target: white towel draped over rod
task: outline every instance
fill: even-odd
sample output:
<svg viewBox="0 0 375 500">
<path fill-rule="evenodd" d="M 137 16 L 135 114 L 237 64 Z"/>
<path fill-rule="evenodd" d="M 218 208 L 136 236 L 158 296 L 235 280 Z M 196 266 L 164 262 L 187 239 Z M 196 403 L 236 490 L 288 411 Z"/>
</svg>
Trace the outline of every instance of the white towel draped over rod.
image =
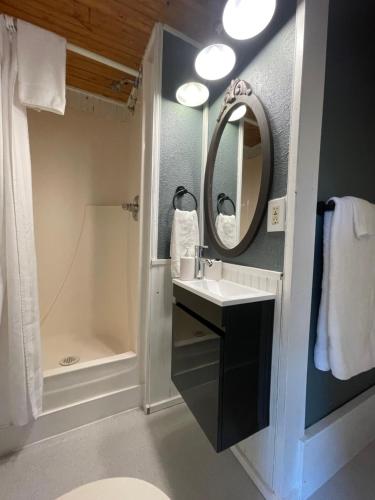
<svg viewBox="0 0 375 500">
<path fill-rule="evenodd" d="M 113 60 L 89 50 L 68 42 L 67 45 L 67 50 L 83 56 L 90 59 L 100 63 L 118 70 L 127 74 L 137 77 L 140 75 L 138 71 L 123 64 Z M 16 31 L 17 27 L 17 19 L 7 16 L 7 29 L 11 31 Z"/>
<path fill-rule="evenodd" d="M 314 355 L 315 367 L 323 371 L 331 371 L 336 378 L 346 380 L 372 368 L 375 367 L 375 205 L 354 197 L 335 197 L 326 204 L 318 206 L 318 213 L 324 213 L 323 266 L 322 294 L 317 329 L 317 337 Z"/>
</svg>

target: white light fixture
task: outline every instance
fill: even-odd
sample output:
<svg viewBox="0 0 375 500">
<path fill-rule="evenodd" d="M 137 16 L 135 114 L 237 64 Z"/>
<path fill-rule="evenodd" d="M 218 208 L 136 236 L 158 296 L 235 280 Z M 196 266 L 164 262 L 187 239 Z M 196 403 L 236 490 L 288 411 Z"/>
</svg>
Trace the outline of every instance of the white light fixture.
<svg viewBox="0 0 375 500">
<path fill-rule="evenodd" d="M 192 107 L 196 107 L 201 105 L 205 103 L 209 96 L 209 91 L 207 87 L 203 84 L 196 82 L 188 82 L 179 87 L 176 93 L 176 98 L 179 103 L 186 106 Z"/>
<path fill-rule="evenodd" d="M 215 80 L 223 78 L 231 72 L 236 62 L 236 57 L 234 51 L 228 46 L 224 44 L 213 44 L 202 49 L 197 56 L 195 62 L 195 68 L 198 74 L 203 78 L 207 80 Z"/>
<path fill-rule="evenodd" d="M 237 121 L 244 117 L 247 111 L 246 105 L 241 105 L 233 111 L 228 121 L 231 122 Z"/>
<path fill-rule="evenodd" d="M 271 20 L 275 11 L 276 5 L 276 0 L 228 0 L 223 12 L 223 26 L 228 35 L 235 39 L 242 40 L 252 38 L 264 30 Z"/>
</svg>

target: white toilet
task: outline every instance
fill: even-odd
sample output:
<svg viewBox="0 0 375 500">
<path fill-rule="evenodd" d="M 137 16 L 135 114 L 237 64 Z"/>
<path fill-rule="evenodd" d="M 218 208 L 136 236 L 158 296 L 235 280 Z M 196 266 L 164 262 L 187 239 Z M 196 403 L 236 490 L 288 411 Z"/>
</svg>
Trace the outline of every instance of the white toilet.
<svg viewBox="0 0 375 500">
<path fill-rule="evenodd" d="M 170 498 L 159 489 L 153 485 L 145 481 L 135 478 L 119 477 L 105 479 L 88 483 L 77 488 L 61 496 L 57 500 L 170 500 Z"/>
</svg>

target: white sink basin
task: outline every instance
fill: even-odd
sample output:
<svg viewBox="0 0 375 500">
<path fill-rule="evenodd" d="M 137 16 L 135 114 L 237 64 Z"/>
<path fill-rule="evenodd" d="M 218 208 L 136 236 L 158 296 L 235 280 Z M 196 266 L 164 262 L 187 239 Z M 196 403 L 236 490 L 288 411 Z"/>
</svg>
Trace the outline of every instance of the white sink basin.
<svg viewBox="0 0 375 500">
<path fill-rule="evenodd" d="M 274 299 L 277 295 L 250 287 L 238 284 L 234 282 L 226 280 L 220 280 L 218 281 L 202 279 L 203 280 L 183 281 L 179 279 L 174 279 L 173 283 L 178 286 L 212 302 L 222 307 L 225 306 L 242 304 Z"/>
</svg>

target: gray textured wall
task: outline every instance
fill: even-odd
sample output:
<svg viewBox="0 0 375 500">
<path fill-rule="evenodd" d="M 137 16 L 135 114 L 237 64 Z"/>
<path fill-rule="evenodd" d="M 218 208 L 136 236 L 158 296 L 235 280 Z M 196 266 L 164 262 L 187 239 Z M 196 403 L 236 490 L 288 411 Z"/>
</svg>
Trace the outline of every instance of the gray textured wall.
<svg viewBox="0 0 375 500">
<path fill-rule="evenodd" d="M 169 33 L 164 33 L 161 134 L 161 152 L 159 204 L 158 258 L 169 258 L 170 231 L 173 213 L 172 204 L 173 193 L 177 185 L 184 184 L 199 197 L 201 170 L 202 111 L 188 108 L 178 105 L 175 100 L 175 91 L 182 82 L 197 78 L 194 69 L 194 62 L 197 50 L 188 43 Z M 246 42 L 233 42 L 239 62 L 230 78 L 238 76 L 249 81 L 254 91 L 262 102 L 269 119 L 274 145 L 274 172 L 271 198 L 286 195 L 289 139 L 290 111 L 294 62 L 294 24 L 295 0 L 284 0 L 278 7 L 272 23 L 262 34 Z M 265 218 L 254 241 L 245 253 L 231 261 L 240 264 L 279 271 L 283 269 L 284 233 L 267 233 Z M 209 83 L 213 104 L 222 93 L 229 82 Z M 220 257 L 211 247 L 210 255 Z M 183 205 L 190 209 L 192 205 Z M 206 243 L 210 244 L 206 237 Z"/>
<path fill-rule="evenodd" d="M 373 94 L 375 86 L 371 49 L 375 44 L 375 36 L 372 17 L 368 15 L 373 9 L 373 3 L 367 0 L 355 4 L 351 0 L 330 0 L 326 72 L 319 180 L 319 200 L 326 200 L 332 196 L 356 196 L 375 202 L 375 125 L 370 109 L 373 105 Z M 346 381 L 337 380 L 328 372 L 322 372 L 314 368 L 313 357 L 321 289 L 322 257 L 322 218 L 318 216 L 310 340 L 307 388 L 306 417 L 306 427 L 310 426 L 371 386 L 375 384 L 375 369 Z"/>
<path fill-rule="evenodd" d="M 250 62 L 240 74 L 240 78 L 247 80 L 262 103 L 269 119 L 274 145 L 274 173 L 270 199 L 286 195 L 290 120 L 290 109 L 291 105 L 294 62 L 295 25 L 293 16 L 282 25 L 276 24 L 273 32 L 269 36 L 269 40 L 259 52 L 252 51 L 252 46 L 248 44 L 246 56 Z M 226 260 L 234 263 L 272 270 L 282 271 L 283 267 L 284 247 L 284 233 L 267 233 L 265 217 L 255 239 L 246 252 L 238 257 Z M 206 242 L 210 247 L 210 242 L 206 233 Z M 210 252 L 216 256 L 221 257 L 212 251 Z"/>
<path fill-rule="evenodd" d="M 161 144 L 159 198 L 158 258 L 170 258 L 170 238 L 173 213 L 172 199 L 177 186 L 183 185 L 197 197 L 199 204 L 200 194 L 202 142 L 202 109 L 189 108 L 176 102 L 175 95 L 177 88 L 183 83 L 196 79 L 194 65 L 197 49 L 187 42 L 165 31 L 163 37 L 162 97 L 161 116 Z M 178 207 L 190 210 L 195 207 L 190 196 L 185 196 Z"/>
</svg>

